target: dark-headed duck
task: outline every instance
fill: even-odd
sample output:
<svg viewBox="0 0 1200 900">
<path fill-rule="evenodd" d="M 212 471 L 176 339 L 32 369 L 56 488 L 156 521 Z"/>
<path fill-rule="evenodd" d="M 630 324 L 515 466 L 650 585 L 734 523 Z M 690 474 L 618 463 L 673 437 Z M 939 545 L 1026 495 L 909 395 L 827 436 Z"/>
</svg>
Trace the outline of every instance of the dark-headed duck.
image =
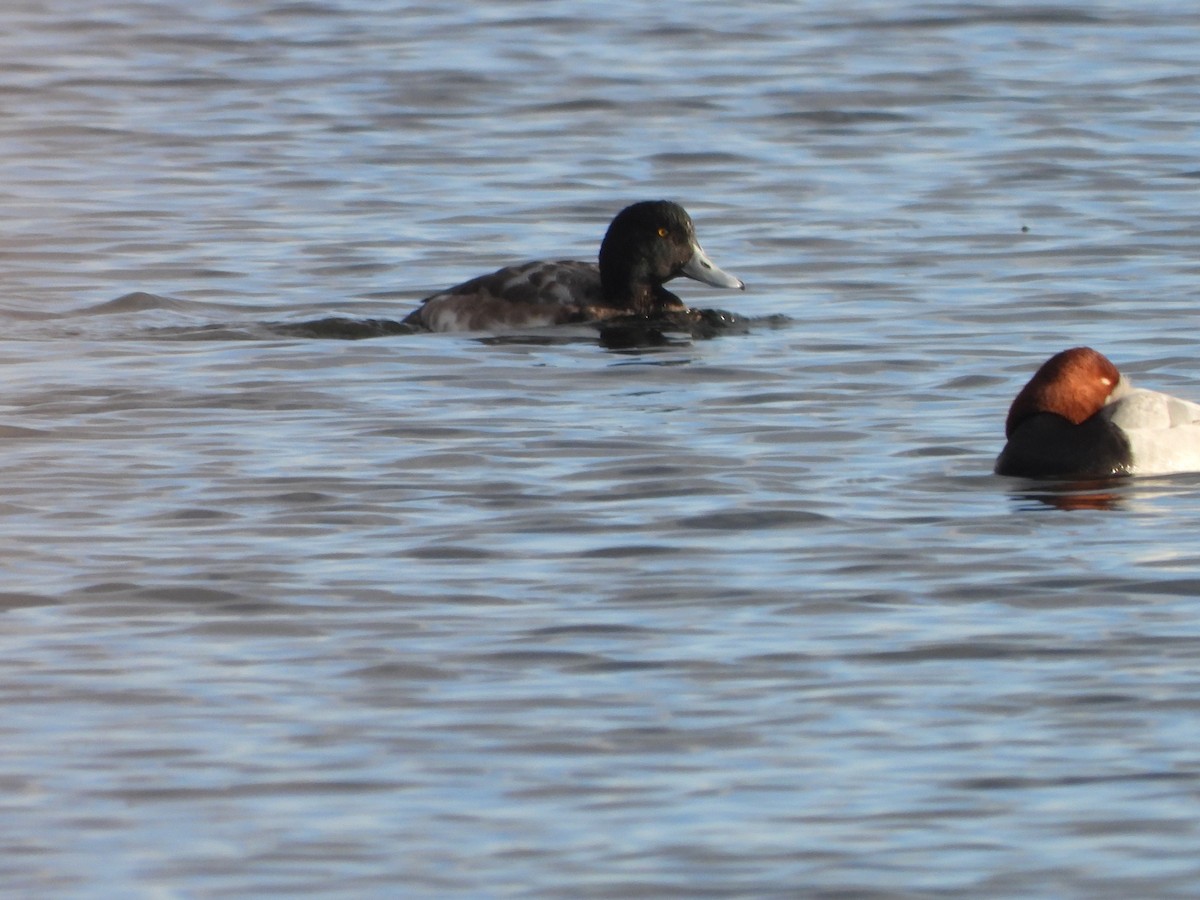
<svg viewBox="0 0 1200 900">
<path fill-rule="evenodd" d="M 1091 348 L 1079 347 L 1060 352 L 1045 362 L 1013 401 L 1006 422 L 1007 443 L 995 464 L 997 474 L 1030 477 L 1096 478 L 1117 475 L 1156 475 L 1200 471 L 1200 405 L 1158 392 L 1134 388 L 1109 359 Z"/>
<path fill-rule="evenodd" d="M 600 247 L 598 264 L 578 261 L 537 261 L 503 268 L 432 295 L 404 319 L 404 323 L 418 329 L 432 331 L 497 330 L 605 320 L 616 316 L 635 315 L 655 316 L 688 310 L 682 300 L 662 286 L 680 274 L 715 287 L 744 289 L 744 282 L 720 270 L 700 248 L 690 216 L 680 205 L 669 201 L 644 201 L 626 207 L 612 221 Z"/>
</svg>

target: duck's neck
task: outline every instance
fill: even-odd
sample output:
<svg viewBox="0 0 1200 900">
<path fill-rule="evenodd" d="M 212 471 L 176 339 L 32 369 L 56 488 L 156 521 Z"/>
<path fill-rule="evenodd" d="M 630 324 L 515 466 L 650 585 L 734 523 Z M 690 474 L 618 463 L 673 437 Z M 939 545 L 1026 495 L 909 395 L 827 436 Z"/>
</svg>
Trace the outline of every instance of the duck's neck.
<svg viewBox="0 0 1200 900">
<path fill-rule="evenodd" d="M 601 283 L 604 300 L 607 306 L 637 315 L 658 315 L 668 310 L 685 308 L 682 301 L 661 285 L 654 283 L 645 272 L 640 273 L 630 267 L 618 268 L 601 266 Z"/>
</svg>

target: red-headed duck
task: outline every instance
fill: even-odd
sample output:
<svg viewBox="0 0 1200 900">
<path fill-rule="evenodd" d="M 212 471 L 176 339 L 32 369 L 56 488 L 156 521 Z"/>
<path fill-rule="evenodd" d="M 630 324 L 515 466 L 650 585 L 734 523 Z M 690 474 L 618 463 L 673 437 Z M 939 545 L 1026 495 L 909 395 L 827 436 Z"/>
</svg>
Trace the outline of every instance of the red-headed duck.
<svg viewBox="0 0 1200 900">
<path fill-rule="evenodd" d="M 428 297 L 403 322 L 419 330 L 436 331 L 497 330 L 605 320 L 622 314 L 651 316 L 687 311 L 685 304 L 662 285 L 680 274 L 714 287 L 744 289 L 744 283 L 715 266 L 698 244 L 692 219 L 680 205 L 669 201 L 643 201 L 624 208 L 612 221 L 600 247 L 598 264 L 578 261 L 538 261 L 508 267 L 478 277 Z"/>
<path fill-rule="evenodd" d="M 1134 388 L 1109 359 L 1089 347 L 1079 347 L 1059 352 L 1044 363 L 1013 401 L 1006 422 L 1007 443 L 996 462 L 995 471 L 1003 476 L 1095 478 L 1117 475 L 1155 475 L 1200 471 L 1200 405 L 1158 392 Z"/>
</svg>

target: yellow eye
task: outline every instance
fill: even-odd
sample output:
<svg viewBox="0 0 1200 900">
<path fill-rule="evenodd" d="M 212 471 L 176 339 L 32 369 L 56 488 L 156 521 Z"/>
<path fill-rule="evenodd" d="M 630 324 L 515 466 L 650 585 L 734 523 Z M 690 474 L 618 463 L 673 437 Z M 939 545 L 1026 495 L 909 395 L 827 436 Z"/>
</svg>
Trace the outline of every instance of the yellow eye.
<svg viewBox="0 0 1200 900">
<path fill-rule="evenodd" d="M 665 227 L 659 227 L 657 232 L 660 237 L 665 237 L 669 235 L 669 230 Z"/>
</svg>

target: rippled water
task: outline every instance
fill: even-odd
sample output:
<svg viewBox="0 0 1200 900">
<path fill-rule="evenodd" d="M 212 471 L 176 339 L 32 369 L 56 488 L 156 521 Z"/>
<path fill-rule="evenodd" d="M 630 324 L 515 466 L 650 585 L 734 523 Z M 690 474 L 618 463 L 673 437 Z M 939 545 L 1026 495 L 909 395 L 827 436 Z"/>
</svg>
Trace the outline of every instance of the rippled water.
<svg viewBox="0 0 1200 900">
<path fill-rule="evenodd" d="M 516 896 L 1196 896 L 1199 678 L 1197 476 L 1085 485 L 1030 484 L 990 475 L 1009 399 L 1041 359 L 1069 345 L 1093 343 L 1144 385 L 1200 399 L 1195 347 L 1200 22 L 1189 4 L 674 4 L 501 2 L 466 8 L 337 0 L 275 4 L 15 2 L 0 10 L 0 361 L 4 365 L 0 723 L 0 883 L 21 896 L 441 895 Z M 681 284 L 688 301 L 753 316 L 751 332 L 614 353 L 585 328 L 505 337 L 400 334 L 394 324 L 424 295 L 500 264 L 539 256 L 592 258 L 609 217 L 628 201 L 662 196 L 685 203 L 713 260 L 749 283 L 744 295 Z"/>
</svg>

